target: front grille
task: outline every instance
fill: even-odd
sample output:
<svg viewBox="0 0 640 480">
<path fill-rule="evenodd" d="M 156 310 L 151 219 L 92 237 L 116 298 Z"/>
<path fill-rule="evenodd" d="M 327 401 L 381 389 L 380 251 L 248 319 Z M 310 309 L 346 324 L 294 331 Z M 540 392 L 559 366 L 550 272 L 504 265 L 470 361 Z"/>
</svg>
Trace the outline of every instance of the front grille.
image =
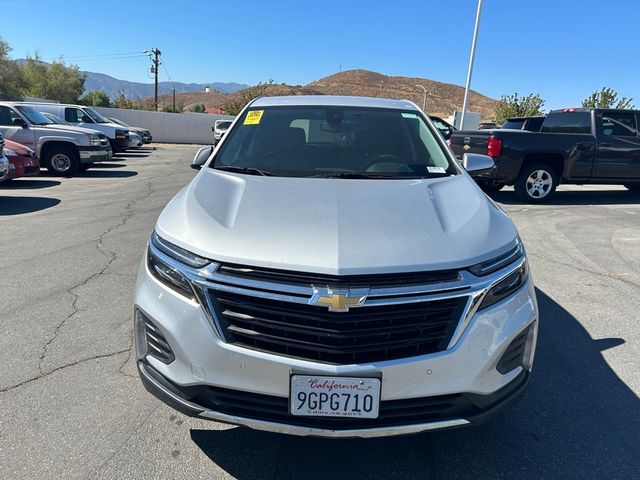
<svg viewBox="0 0 640 480">
<path fill-rule="evenodd" d="M 198 392 L 190 401 L 216 412 L 247 418 L 304 427 L 341 430 L 360 428 L 388 427 L 464 418 L 477 414 L 480 410 L 462 394 L 457 394 L 397 400 L 381 401 L 378 419 L 357 419 L 345 417 L 306 417 L 289 415 L 288 398 L 286 398 L 214 387 L 206 387 Z"/>
<path fill-rule="evenodd" d="M 466 296 L 438 300 L 360 307 L 344 312 L 332 312 L 323 307 L 264 298 L 210 289 L 210 293 L 215 312 L 228 342 L 245 347 L 282 355 L 335 364 L 374 362 L 404 358 L 438 352 L 446 349 L 462 314 L 466 301 Z"/>
</svg>

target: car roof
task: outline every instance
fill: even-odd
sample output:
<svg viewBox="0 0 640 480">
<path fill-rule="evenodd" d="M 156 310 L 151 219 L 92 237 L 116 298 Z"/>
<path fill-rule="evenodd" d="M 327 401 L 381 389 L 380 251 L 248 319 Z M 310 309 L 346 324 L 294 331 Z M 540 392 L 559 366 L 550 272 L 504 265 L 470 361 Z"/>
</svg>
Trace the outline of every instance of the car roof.
<svg viewBox="0 0 640 480">
<path fill-rule="evenodd" d="M 414 103 L 407 100 L 398 100 L 383 98 L 347 96 L 313 95 L 298 95 L 294 96 L 285 96 L 263 97 L 257 98 L 249 107 L 295 106 L 330 106 L 353 107 L 382 108 L 420 111 Z"/>
</svg>

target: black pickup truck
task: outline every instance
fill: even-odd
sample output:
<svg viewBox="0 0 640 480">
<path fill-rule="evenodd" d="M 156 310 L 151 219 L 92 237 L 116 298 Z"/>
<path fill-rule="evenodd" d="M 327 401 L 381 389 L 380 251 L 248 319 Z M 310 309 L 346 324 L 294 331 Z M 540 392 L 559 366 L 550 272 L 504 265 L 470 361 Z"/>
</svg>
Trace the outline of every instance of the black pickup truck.
<svg viewBox="0 0 640 480">
<path fill-rule="evenodd" d="M 493 169 L 476 177 L 476 181 L 486 191 L 497 191 L 506 185 L 513 185 L 517 194 L 527 202 L 537 203 L 549 200 L 559 183 L 582 184 L 620 184 L 632 191 L 640 192 L 640 137 L 638 129 L 640 122 L 640 111 L 608 109 L 571 108 L 551 111 L 545 118 L 539 133 L 520 130 L 498 129 L 478 131 L 455 131 L 448 142 L 455 154 L 460 157 L 465 153 L 483 153 L 492 157 L 495 164 Z"/>
</svg>

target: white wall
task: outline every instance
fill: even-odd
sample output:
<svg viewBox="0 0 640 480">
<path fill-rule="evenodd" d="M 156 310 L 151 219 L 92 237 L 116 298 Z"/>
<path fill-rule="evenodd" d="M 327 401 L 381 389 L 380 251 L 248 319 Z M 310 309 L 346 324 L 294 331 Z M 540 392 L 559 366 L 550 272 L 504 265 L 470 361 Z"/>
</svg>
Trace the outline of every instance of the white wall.
<svg viewBox="0 0 640 480">
<path fill-rule="evenodd" d="M 212 127 L 217 119 L 231 119 L 235 117 L 223 115 L 213 115 L 198 113 L 170 113 L 99 107 L 94 107 L 98 112 L 107 117 L 113 117 L 119 119 L 132 126 L 141 127 L 150 130 L 154 142 L 169 143 L 204 144 L 211 144 L 213 140 Z"/>
</svg>

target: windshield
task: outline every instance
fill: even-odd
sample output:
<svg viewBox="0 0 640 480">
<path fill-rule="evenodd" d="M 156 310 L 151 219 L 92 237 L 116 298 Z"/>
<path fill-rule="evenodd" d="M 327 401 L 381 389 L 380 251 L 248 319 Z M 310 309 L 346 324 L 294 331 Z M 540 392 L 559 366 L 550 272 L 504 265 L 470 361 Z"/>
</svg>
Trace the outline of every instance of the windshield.
<svg viewBox="0 0 640 480">
<path fill-rule="evenodd" d="M 104 117 L 101 115 L 96 111 L 94 109 L 85 107 L 84 109 L 87 114 L 97 123 L 109 123 L 109 120 Z"/>
<path fill-rule="evenodd" d="M 53 114 L 45 112 L 41 113 L 55 124 L 63 125 L 67 125 L 71 126 L 72 125 L 68 122 Z"/>
<path fill-rule="evenodd" d="M 219 130 L 224 130 L 228 129 L 232 122 L 233 121 L 221 121 L 216 124 L 215 128 Z"/>
<path fill-rule="evenodd" d="M 501 127 L 503 129 L 519 129 L 517 130 L 523 129 L 523 128 L 525 121 L 524 119 L 509 119 L 505 121 Z"/>
<path fill-rule="evenodd" d="M 249 110 L 239 119 L 210 166 L 214 168 L 242 173 L 296 177 L 393 178 L 420 178 L 457 174 L 458 170 L 448 159 L 436 137 L 437 133 L 430 129 L 418 112 L 373 108 L 307 106 L 303 107 L 273 107 Z"/>
<path fill-rule="evenodd" d="M 29 106 L 20 105 L 15 107 L 34 125 L 48 125 L 54 123 L 33 107 Z"/>
</svg>

